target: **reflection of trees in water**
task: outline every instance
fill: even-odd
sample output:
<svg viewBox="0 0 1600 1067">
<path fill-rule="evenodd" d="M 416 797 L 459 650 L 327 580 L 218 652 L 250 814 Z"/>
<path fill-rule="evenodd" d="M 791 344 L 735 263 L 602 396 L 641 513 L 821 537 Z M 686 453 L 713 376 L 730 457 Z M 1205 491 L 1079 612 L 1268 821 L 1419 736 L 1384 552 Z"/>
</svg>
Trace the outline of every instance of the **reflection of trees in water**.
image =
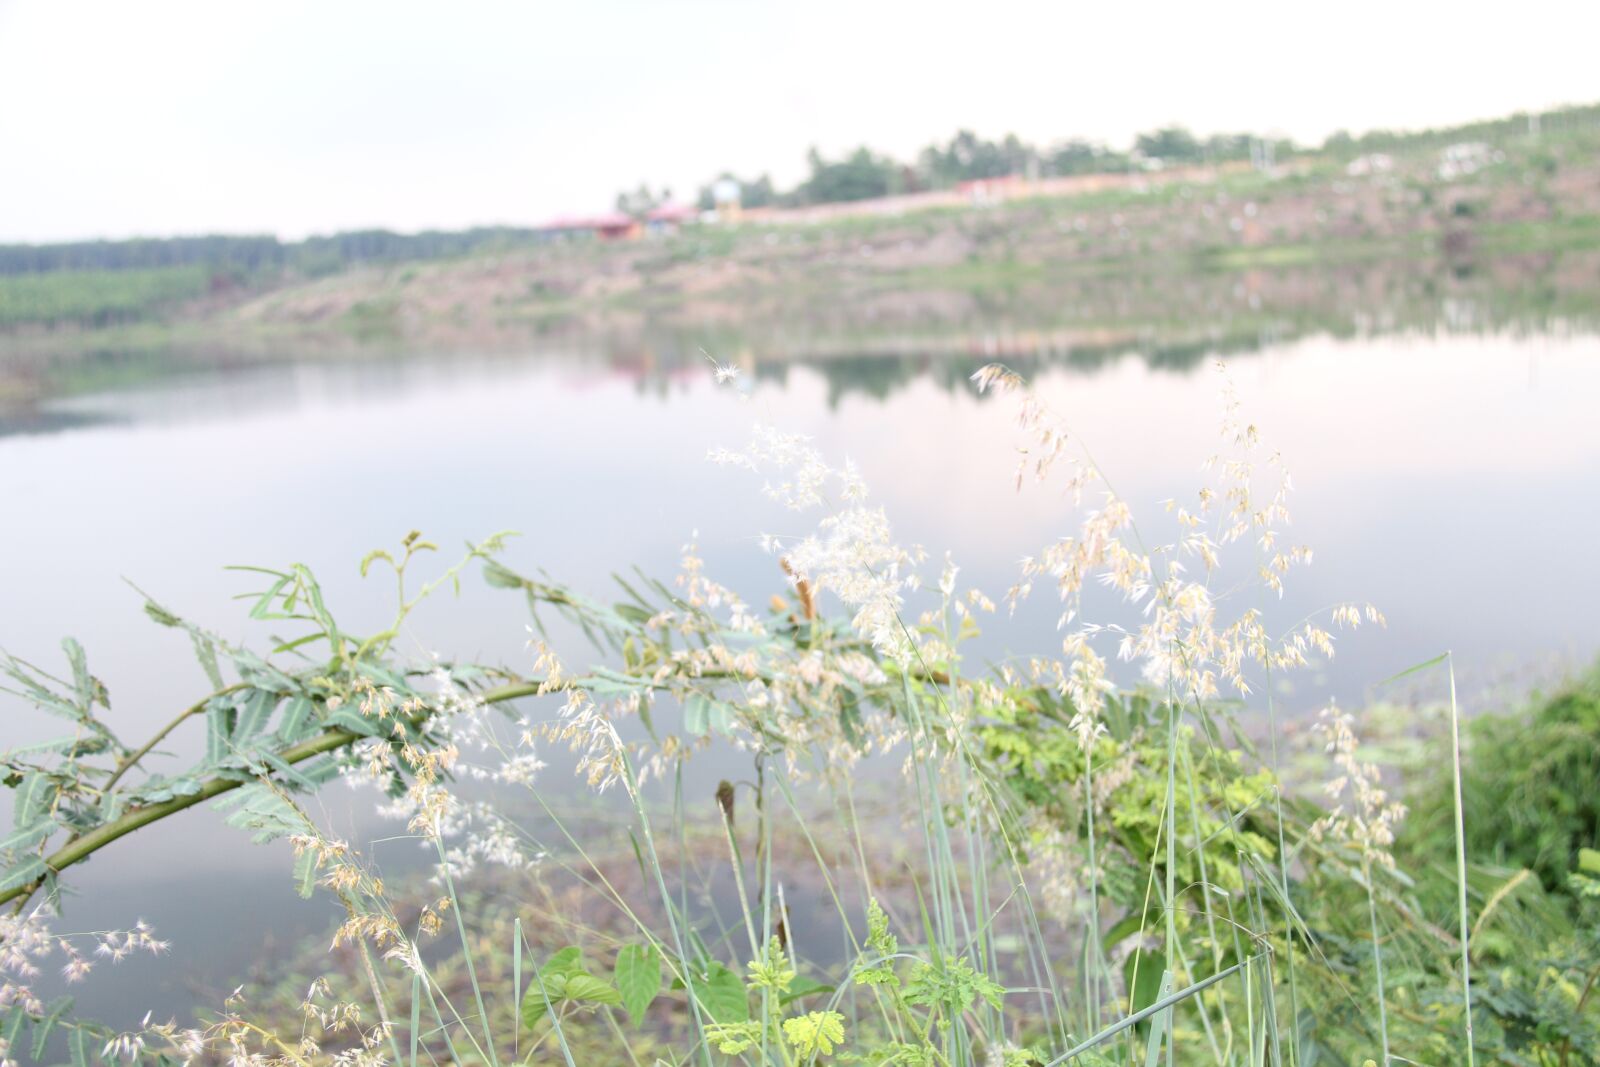
<svg viewBox="0 0 1600 1067">
<path fill-rule="evenodd" d="M 854 395 L 882 401 L 913 381 L 928 381 L 947 391 L 967 388 L 971 374 L 996 358 L 1031 379 L 1047 369 L 1063 368 L 1090 374 L 1120 359 L 1138 357 L 1150 368 L 1188 374 L 1210 358 L 1260 351 L 1264 342 L 1259 336 L 1247 337 L 1187 340 L 1161 344 L 1121 344 L 1079 348 L 1064 352 L 1026 355 L 996 355 L 990 358 L 933 354 L 917 356 L 863 354 L 834 356 L 769 365 L 774 369 L 762 368 L 761 379 L 784 378 L 788 365 L 804 365 L 820 374 L 827 384 L 829 408 L 836 407 L 844 398 Z"/>
<path fill-rule="evenodd" d="M 1086 276 L 1051 277 L 1042 271 L 985 284 L 983 276 L 914 289 L 870 288 L 860 292 L 812 294 L 774 311 L 761 306 L 742 316 L 697 317 L 692 303 L 644 317 L 543 324 L 537 333 L 508 333 L 493 345 L 433 343 L 424 351 L 409 353 L 395 344 L 319 349 L 187 349 L 156 343 L 141 349 L 96 350 L 43 362 L 14 361 L 0 372 L 0 432 L 35 432 L 69 424 L 70 416 L 41 416 L 40 400 L 194 373 L 312 360 L 359 360 L 364 379 L 405 378 L 410 357 L 472 352 L 472 361 L 504 363 L 560 357 L 633 378 L 641 390 L 664 395 L 707 370 L 707 357 L 739 364 L 759 381 L 784 382 L 791 366 L 807 366 L 825 378 L 830 406 L 852 395 L 881 401 L 916 379 L 954 390 L 980 365 L 999 359 L 1030 375 L 1055 367 L 1090 374 L 1121 359 L 1139 358 L 1152 368 L 1187 374 L 1213 356 L 1241 356 L 1311 335 L 1351 338 L 1389 334 L 1600 333 L 1600 252 L 1569 252 L 1433 261 L 1411 260 L 1209 271 L 1121 270 Z"/>
<path fill-rule="evenodd" d="M 740 342 L 764 357 L 763 368 L 795 364 L 810 367 L 826 379 L 830 406 L 853 394 L 881 401 L 912 380 L 927 380 L 947 389 L 961 387 L 975 368 L 997 359 L 1028 375 L 1058 367 L 1089 374 L 1124 358 L 1138 358 L 1154 369 L 1188 374 L 1211 357 L 1246 355 L 1315 334 L 1343 339 L 1387 335 L 1600 333 L 1600 254 L 1563 255 L 1545 254 L 1434 264 L 1382 262 L 1331 267 L 1074 279 L 1052 286 L 1036 284 L 974 294 L 970 303 L 955 293 L 951 303 L 974 313 L 970 317 L 886 325 L 883 315 L 867 326 L 815 333 L 808 339 Z M 925 312 L 931 303 L 924 293 L 917 304 Z"/>
</svg>

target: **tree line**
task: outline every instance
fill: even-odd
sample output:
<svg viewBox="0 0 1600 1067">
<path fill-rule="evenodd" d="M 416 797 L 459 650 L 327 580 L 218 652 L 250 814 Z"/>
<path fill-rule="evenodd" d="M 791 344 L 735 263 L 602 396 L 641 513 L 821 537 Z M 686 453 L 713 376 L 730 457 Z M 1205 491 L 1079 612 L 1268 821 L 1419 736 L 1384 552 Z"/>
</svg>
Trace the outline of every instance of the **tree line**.
<svg viewBox="0 0 1600 1067">
<path fill-rule="evenodd" d="M 362 264 L 446 258 L 527 243 L 538 238 L 538 230 L 512 227 L 482 227 L 458 232 L 436 231 L 406 234 L 383 230 L 352 231 L 288 242 L 269 235 L 215 235 L 153 239 L 101 240 L 62 243 L 0 245 L 0 276 L 68 271 L 125 271 L 202 266 L 218 273 L 245 276 L 261 271 L 291 270 L 314 277 Z"/>
<path fill-rule="evenodd" d="M 768 175 L 747 181 L 726 170 L 717 180 L 738 182 L 742 207 L 796 206 L 876 198 L 895 194 L 952 188 L 961 182 L 1010 176 L 1037 178 L 1093 173 L 1120 173 L 1147 166 L 1171 166 L 1284 159 L 1309 150 L 1340 157 L 1364 152 L 1424 149 L 1462 140 L 1498 141 L 1535 132 L 1600 125 L 1600 104 L 1559 108 L 1533 117 L 1524 113 L 1445 128 L 1409 131 L 1373 130 L 1357 136 L 1341 130 L 1329 135 L 1318 149 L 1298 146 L 1289 139 L 1245 133 L 1223 133 L 1203 137 L 1178 124 L 1139 133 L 1126 151 L 1083 139 L 1071 139 L 1041 147 L 1024 142 L 1013 133 L 991 141 L 969 130 L 958 131 L 947 143 L 926 146 L 911 163 L 903 162 L 863 146 L 836 158 L 826 158 L 814 147 L 808 153 L 808 176 L 789 191 L 777 191 Z M 700 189 L 699 204 L 704 210 L 714 207 L 713 182 Z"/>
<path fill-rule="evenodd" d="M 968 130 L 960 130 L 946 143 L 927 146 L 908 164 L 864 146 L 830 160 L 814 147 L 807 153 L 809 175 L 791 190 L 779 192 L 767 174 L 748 181 L 725 170 L 717 180 L 737 182 L 743 207 L 795 206 L 867 199 L 904 193 L 952 188 L 961 182 L 1010 176 L 1037 178 L 1092 173 L 1120 173 L 1144 166 L 1251 160 L 1253 146 L 1268 145 L 1278 159 L 1296 151 L 1293 143 L 1283 139 L 1268 140 L 1249 134 L 1221 134 L 1203 138 L 1176 124 L 1138 135 L 1129 151 L 1082 139 L 1073 139 L 1042 147 L 1026 143 L 1012 133 L 993 141 Z M 698 201 L 703 210 L 715 207 L 714 182 L 701 188 Z"/>
</svg>

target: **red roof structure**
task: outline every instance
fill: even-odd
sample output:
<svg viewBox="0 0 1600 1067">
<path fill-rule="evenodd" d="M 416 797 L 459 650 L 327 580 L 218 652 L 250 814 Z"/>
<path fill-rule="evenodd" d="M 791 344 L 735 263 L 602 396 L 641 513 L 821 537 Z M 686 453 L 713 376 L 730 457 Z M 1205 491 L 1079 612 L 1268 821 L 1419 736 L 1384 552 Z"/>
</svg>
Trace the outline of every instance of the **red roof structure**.
<svg viewBox="0 0 1600 1067">
<path fill-rule="evenodd" d="M 698 218 L 698 209 L 691 205 L 669 202 L 658 206 L 647 213 L 646 220 L 651 223 L 660 223 L 679 224 L 694 221 Z"/>
<path fill-rule="evenodd" d="M 614 212 L 591 216 L 563 216 L 552 220 L 539 228 L 547 233 L 564 234 L 591 233 L 603 238 L 612 239 L 634 236 L 637 232 L 639 224 L 633 217 L 619 212 Z"/>
</svg>

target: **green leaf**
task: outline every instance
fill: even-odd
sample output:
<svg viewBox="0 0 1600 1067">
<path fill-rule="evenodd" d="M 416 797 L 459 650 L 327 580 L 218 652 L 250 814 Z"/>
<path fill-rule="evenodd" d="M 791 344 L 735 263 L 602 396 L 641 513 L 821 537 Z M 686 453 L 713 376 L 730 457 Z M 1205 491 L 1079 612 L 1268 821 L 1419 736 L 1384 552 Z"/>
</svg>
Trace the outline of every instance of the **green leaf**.
<svg viewBox="0 0 1600 1067">
<path fill-rule="evenodd" d="M 708 700 L 709 708 L 709 726 L 712 731 L 723 736 L 731 736 L 734 720 L 734 711 L 729 705 L 721 701 L 713 700 Z"/>
<path fill-rule="evenodd" d="M 229 750 L 228 746 L 236 713 L 233 708 L 221 703 L 213 703 L 206 711 L 207 727 L 206 761 L 211 764 L 220 763 L 228 754 Z"/>
<path fill-rule="evenodd" d="M 386 733 L 388 729 L 383 721 L 375 716 L 365 716 L 345 708 L 340 708 L 326 717 L 326 724 L 344 729 L 359 736 L 378 736 Z"/>
<path fill-rule="evenodd" d="M 1578 858 L 1578 868 L 1588 874 L 1600 876 L 1600 851 L 1590 848 L 1580 848 Z"/>
<path fill-rule="evenodd" d="M 106 691 L 102 683 L 88 672 L 84 648 L 74 639 L 69 637 L 62 640 L 62 646 L 65 651 L 72 670 L 74 685 L 81 709 L 86 716 L 91 714 L 91 706 L 96 703 L 109 707 Z"/>
<path fill-rule="evenodd" d="M 835 985 L 825 984 L 812 979 L 801 976 L 793 979 L 789 991 L 779 999 L 780 1006 L 785 1006 L 797 1000 L 811 995 L 835 992 Z"/>
<path fill-rule="evenodd" d="M 715 1023 L 734 1023 L 748 1020 L 750 1016 L 747 991 L 740 975 L 719 962 L 713 962 L 703 980 L 696 981 L 693 993 Z"/>
<path fill-rule="evenodd" d="M 73 1067 L 89 1067 L 88 1044 L 88 1035 L 85 1029 L 79 1027 L 71 1030 L 68 1039 L 69 1050 Z"/>
<path fill-rule="evenodd" d="M 693 737 L 704 737 L 708 734 L 710 715 L 710 702 L 702 694 L 695 692 L 688 697 L 683 706 L 684 731 Z"/>
<path fill-rule="evenodd" d="M 268 721 L 279 700 L 278 694 L 262 690 L 253 690 L 241 702 L 241 708 L 234 728 L 232 740 L 237 744 L 241 744 L 253 737 L 262 730 Z"/>
<path fill-rule="evenodd" d="M 254 755 L 282 777 L 286 784 L 306 792 L 314 792 L 318 783 L 300 772 L 277 754 L 266 750 L 260 750 Z"/>
<path fill-rule="evenodd" d="M 534 981 L 530 983 L 521 1005 L 521 1015 L 524 1026 L 530 1029 L 547 1013 L 548 1009 L 566 999 L 568 983 L 573 977 L 585 975 L 582 965 L 580 948 L 569 946 L 554 954 L 538 972 Z"/>
<path fill-rule="evenodd" d="M 279 617 L 270 611 L 273 602 L 280 592 L 293 580 L 292 576 L 278 572 L 268 571 L 263 568 L 248 568 L 241 567 L 229 569 L 251 570 L 278 575 L 280 579 L 262 593 L 250 610 L 249 615 L 252 619 L 263 620 L 270 618 Z"/>
<path fill-rule="evenodd" d="M 391 567 L 395 566 L 394 558 L 388 551 L 381 549 L 374 549 L 363 558 L 360 564 L 360 574 L 363 578 L 367 577 L 371 564 L 380 558 L 387 561 Z"/>
<path fill-rule="evenodd" d="M 1164 954 L 1146 949 L 1135 949 L 1127 958 L 1124 964 L 1125 987 L 1131 992 L 1131 1010 L 1136 1013 L 1156 1002 L 1159 998 L 1163 976 L 1167 970 L 1166 958 Z M 1150 1026 L 1147 1020 L 1139 1025 L 1140 1030 L 1147 1032 Z"/>
<path fill-rule="evenodd" d="M 26 884 L 45 874 L 48 868 L 41 857 L 33 855 L 7 869 L 0 877 L 0 893 Z"/>
<path fill-rule="evenodd" d="M 213 688 L 219 690 L 225 687 L 219 665 L 215 643 L 197 631 L 191 631 L 190 636 L 195 655 Z"/>
<path fill-rule="evenodd" d="M 830 1056 L 836 1046 L 845 1040 L 844 1015 L 835 1011 L 812 1012 L 786 1020 L 782 1024 L 785 1037 L 795 1048 L 800 1057 L 809 1059 L 818 1055 Z"/>
<path fill-rule="evenodd" d="M 277 731 L 278 738 L 287 743 L 292 743 L 300 739 L 302 727 L 310 716 L 312 709 L 312 702 L 307 696 L 294 696 L 285 706 Z"/>
<path fill-rule="evenodd" d="M 550 978 L 537 979 L 529 985 L 521 1005 L 521 1015 L 522 1025 L 531 1031 L 547 1013 L 549 1009 L 559 1003 L 560 998 L 557 994 L 565 990 L 565 978 L 560 979 L 558 990 Z"/>
<path fill-rule="evenodd" d="M 578 973 L 584 973 L 581 960 L 581 950 L 575 946 L 567 946 L 552 955 L 540 972 L 544 976 L 568 975 Z"/>
<path fill-rule="evenodd" d="M 564 991 L 564 999 L 597 1004 L 614 1005 L 620 1004 L 622 1000 L 620 993 L 613 985 L 588 973 L 579 973 L 568 976 Z"/>
<path fill-rule="evenodd" d="M 144 611 L 154 622 L 165 627 L 177 627 L 182 625 L 182 619 L 153 601 L 147 599 L 144 605 Z"/>
<path fill-rule="evenodd" d="M 1155 1014 L 1152 1018 L 1146 1045 L 1145 1067 L 1157 1067 L 1159 1056 L 1172 1019 L 1173 1008 L 1169 1006 Z M 1164 972 L 1160 976 L 1157 999 L 1164 999 L 1173 992 L 1173 978 L 1170 972 Z"/>
<path fill-rule="evenodd" d="M 34 1060 L 38 1061 L 42 1057 L 48 1038 L 59 1020 L 72 1006 L 74 1002 L 72 997 L 68 996 L 60 999 L 51 1005 L 46 1015 L 34 1023 L 31 1053 Z"/>
<path fill-rule="evenodd" d="M 16 792 L 14 812 L 14 825 L 19 828 L 33 824 L 50 806 L 57 789 L 55 781 L 44 773 L 36 771 L 26 775 Z"/>
<path fill-rule="evenodd" d="M 654 945 L 630 945 L 623 947 L 618 953 L 614 976 L 621 998 L 621 1003 L 635 1023 L 639 1022 L 649 1005 L 661 991 L 663 980 L 662 959 Z"/>
<path fill-rule="evenodd" d="M 1109 948 L 1119 943 L 1126 938 L 1142 930 L 1145 925 L 1144 916 L 1138 911 L 1127 915 L 1113 925 L 1109 931 L 1102 937 L 1101 942 L 1105 948 Z"/>
<path fill-rule="evenodd" d="M 27 1018 L 26 1008 L 19 1004 L 12 1008 L 5 1018 L 5 1022 L 0 1028 L 0 1039 L 4 1040 L 8 1048 L 15 1047 L 23 1025 Z"/>
<path fill-rule="evenodd" d="M 224 820 L 230 825 L 253 832 L 253 842 L 264 843 L 303 831 L 306 825 L 304 816 L 294 805 L 271 790 L 257 783 L 252 783 L 223 797 L 216 805 L 219 810 L 228 812 Z"/>
<path fill-rule="evenodd" d="M 0 853 L 32 849 L 58 828 L 56 823 L 47 818 L 39 820 L 28 826 L 18 830 L 0 840 Z"/>
<path fill-rule="evenodd" d="M 318 868 L 317 856 L 314 850 L 306 849 L 295 859 L 294 872 L 298 895 L 304 899 L 310 899 L 314 893 Z"/>
</svg>

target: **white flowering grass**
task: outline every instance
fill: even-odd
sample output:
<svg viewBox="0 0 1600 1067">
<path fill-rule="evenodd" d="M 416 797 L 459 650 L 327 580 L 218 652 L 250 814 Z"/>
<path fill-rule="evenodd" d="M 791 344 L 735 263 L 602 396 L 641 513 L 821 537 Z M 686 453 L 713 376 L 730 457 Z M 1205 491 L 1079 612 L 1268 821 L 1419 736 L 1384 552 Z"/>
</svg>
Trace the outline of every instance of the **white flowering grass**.
<svg viewBox="0 0 1600 1067">
<path fill-rule="evenodd" d="M 974 385 L 1015 399 L 1023 456 L 1013 480 L 1063 490 L 1068 533 L 1024 556 L 1006 607 L 1052 592 L 1059 608 L 1053 649 L 973 675 L 961 651 L 997 604 L 961 582 L 959 563 L 901 544 L 859 470 L 805 438 L 758 424 L 744 446 L 709 453 L 813 525 L 809 533 L 761 538 L 786 591 L 760 609 L 714 578 L 692 539 L 673 583 L 624 584 L 626 603 L 609 608 L 490 562 L 489 581 L 566 615 L 608 651 L 603 664 L 578 670 L 532 631 L 526 663 L 514 671 L 435 662 L 359 682 L 333 704 L 365 727 L 339 758 L 349 784 L 382 791 L 380 810 L 430 853 L 432 885 L 425 903 L 399 903 L 370 854 L 321 830 L 288 791 L 267 779 L 297 855 L 301 888 L 321 887 L 345 908 L 330 947 L 353 962 L 354 990 L 312 983 L 297 1039 L 253 1021 L 238 990 L 212 1025 L 149 1024 L 108 1038 L 102 1058 L 135 1060 L 149 1046 L 186 1065 L 216 1052 L 241 1065 L 455 1062 L 585 1062 L 603 1038 L 614 1060 L 634 1062 L 653 1000 L 675 998 L 647 1053 L 673 1065 L 738 1059 L 791 1067 L 845 1055 L 883 1064 L 1040 1066 L 1118 1056 L 1147 1063 L 1300 1063 L 1298 961 L 1331 970 L 1291 900 L 1292 866 L 1334 849 L 1354 857 L 1370 920 L 1378 1055 L 1393 1059 L 1379 910 L 1394 914 L 1392 842 L 1403 812 L 1361 753 L 1350 718 L 1330 710 L 1320 726 L 1334 771 L 1326 814 L 1295 840 L 1272 773 L 1247 774 L 1220 703 L 1271 691 L 1271 680 L 1334 654 L 1334 632 L 1384 620 L 1371 605 L 1343 604 L 1273 633 L 1265 609 L 1313 554 L 1288 541 L 1292 484 L 1281 457 L 1265 449 L 1222 369 L 1220 442 L 1190 500 L 1135 503 L 1118 495 L 1105 469 L 1013 372 L 987 366 Z M 482 943 L 466 890 L 491 867 L 537 881 L 547 862 L 577 879 L 625 933 L 570 921 L 571 948 L 551 953 L 552 935 L 529 937 L 518 914 L 508 945 Z M 611 798 L 625 814 L 638 881 L 626 885 L 549 801 L 574 787 Z M 888 753 L 897 760 L 903 871 L 888 873 L 856 801 L 865 760 Z M 802 887 L 839 918 L 834 981 L 796 993 L 797 976 L 818 946 L 797 941 L 787 901 Z M 58 946 L 37 912 L 0 929 L 0 997 L 31 1007 L 27 968 Z M 700 903 L 691 825 L 710 816 L 733 889 L 731 915 Z M 743 773 L 714 787 L 699 769 L 711 748 L 746 760 Z M 1127 619 L 1108 623 L 1087 617 L 1085 592 L 1099 587 L 1124 601 Z M 1020 781 L 1082 766 L 1062 796 L 1025 796 Z M 100 938 L 112 958 L 159 945 L 146 928 Z M 1106 893 L 1116 879 L 1143 902 L 1109 930 Z M 412 535 L 396 568 L 402 620 L 411 609 L 403 573 L 421 543 Z M 556 853 L 514 812 L 532 810 L 554 829 Z M 1112 681 L 1120 661 L 1144 681 L 1133 696 Z M 1461 858 L 1462 974 L 1467 968 L 1465 857 Z M 993 727 L 1025 719 L 1048 724 L 1008 736 Z M 733 384 L 737 371 L 711 361 L 718 384 Z M 1288 964 L 1288 1012 L 1279 1001 L 1281 963 Z M 804 879 L 774 856 L 810 861 Z M 571 780 L 548 765 L 560 752 L 574 770 Z M 88 964 L 64 947 L 68 972 Z"/>
</svg>

